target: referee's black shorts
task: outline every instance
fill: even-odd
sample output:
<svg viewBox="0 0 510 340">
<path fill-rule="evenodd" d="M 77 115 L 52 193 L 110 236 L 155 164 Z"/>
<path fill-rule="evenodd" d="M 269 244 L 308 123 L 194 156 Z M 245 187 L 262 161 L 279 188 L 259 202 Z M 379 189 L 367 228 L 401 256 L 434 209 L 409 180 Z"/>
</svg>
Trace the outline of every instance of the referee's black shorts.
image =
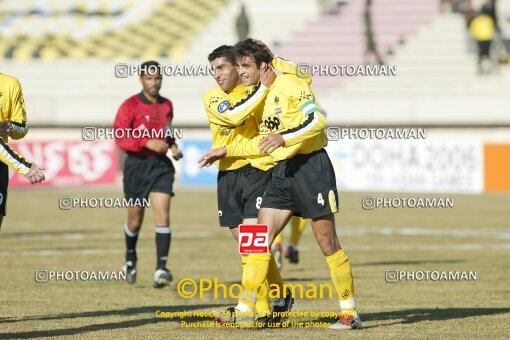
<svg viewBox="0 0 510 340">
<path fill-rule="evenodd" d="M 271 181 L 267 187 L 262 202 L 261 208 L 270 208 L 286 210 L 291 210 L 296 216 L 300 216 L 304 218 L 315 218 L 338 212 L 338 196 L 334 169 L 325 148 L 308 154 L 299 154 L 290 159 L 278 163 L 273 170 Z"/>
<path fill-rule="evenodd" d="M 217 183 L 218 213 L 221 227 L 236 227 L 242 223 L 243 219 L 252 218 L 257 218 L 262 201 L 262 197 L 271 177 L 271 170 L 263 171 L 249 165 L 243 167 L 235 170 L 218 172 Z"/>
<path fill-rule="evenodd" d="M 141 158 L 128 155 L 125 160 L 123 174 L 124 195 L 126 199 L 147 199 L 150 192 L 155 192 L 166 193 L 173 197 L 173 186 L 175 170 L 171 160 L 165 156 L 155 157 Z"/>
<path fill-rule="evenodd" d="M 6 216 L 6 212 L 7 192 L 8 187 L 9 177 L 9 169 L 7 165 L 2 162 L 0 162 L 0 215 Z"/>
</svg>

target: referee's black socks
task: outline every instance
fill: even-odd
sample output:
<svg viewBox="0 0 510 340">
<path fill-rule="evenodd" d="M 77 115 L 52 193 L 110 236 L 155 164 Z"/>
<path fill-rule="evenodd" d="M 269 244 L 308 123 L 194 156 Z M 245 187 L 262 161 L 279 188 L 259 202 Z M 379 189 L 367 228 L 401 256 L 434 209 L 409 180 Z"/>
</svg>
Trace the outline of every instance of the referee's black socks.
<svg viewBox="0 0 510 340">
<path fill-rule="evenodd" d="M 125 231 L 126 253 L 125 260 L 128 261 L 136 262 L 137 260 L 136 249 L 136 245 L 138 238 L 138 232 L 132 232 L 129 228 L 127 222 L 125 225 Z"/>
<path fill-rule="evenodd" d="M 167 260 L 171 241 L 171 230 L 169 225 L 164 227 L 156 227 L 156 234 L 155 239 L 156 243 L 157 265 L 156 269 L 162 269 L 166 267 Z"/>
</svg>

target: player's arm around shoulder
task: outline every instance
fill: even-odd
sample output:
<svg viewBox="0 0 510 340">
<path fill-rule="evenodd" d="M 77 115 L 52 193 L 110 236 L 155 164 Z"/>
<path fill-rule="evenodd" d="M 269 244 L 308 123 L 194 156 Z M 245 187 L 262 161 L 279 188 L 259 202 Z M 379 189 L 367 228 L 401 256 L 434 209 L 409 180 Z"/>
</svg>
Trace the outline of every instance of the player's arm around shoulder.
<svg viewBox="0 0 510 340">
<path fill-rule="evenodd" d="M 312 77 L 310 76 L 306 65 L 297 65 L 291 61 L 275 55 L 271 63 L 274 69 L 284 74 L 288 74 L 296 76 L 301 79 L 306 83 L 310 85 L 312 82 Z"/>
<path fill-rule="evenodd" d="M 228 108 L 230 104 L 230 100 L 225 92 L 221 91 L 220 87 L 216 87 L 210 89 L 206 91 L 203 97 L 203 104 L 206 114 L 209 123 L 217 125 L 235 126 L 228 116 L 222 115 Z"/>
<path fill-rule="evenodd" d="M 262 83 L 256 84 L 258 85 L 247 87 L 246 89 L 239 98 L 235 98 L 225 93 L 218 87 L 208 91 L 204 96 L 203 100 L 203 104 L 205 108 L 209 122 L 219 125 L 234 127 L 243 123 L 245 119 L 254 113 L 256 108 L 264 101 L 268 90 Z"/>
</svg>

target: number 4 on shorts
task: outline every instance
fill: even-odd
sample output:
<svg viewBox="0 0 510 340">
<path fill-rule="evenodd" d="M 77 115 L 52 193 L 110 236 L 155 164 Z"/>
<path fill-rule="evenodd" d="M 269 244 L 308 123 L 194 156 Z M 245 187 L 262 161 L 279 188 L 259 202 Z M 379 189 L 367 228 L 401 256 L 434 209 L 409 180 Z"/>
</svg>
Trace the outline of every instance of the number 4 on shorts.
<svg viewBox="0 0 510 340">
<path fill-rule="evenodd" d="M 324 201 L 323 197 L 321 193 L 319 193 L 317 199 L 317 203 L 324 206 Z"/>
</svg>

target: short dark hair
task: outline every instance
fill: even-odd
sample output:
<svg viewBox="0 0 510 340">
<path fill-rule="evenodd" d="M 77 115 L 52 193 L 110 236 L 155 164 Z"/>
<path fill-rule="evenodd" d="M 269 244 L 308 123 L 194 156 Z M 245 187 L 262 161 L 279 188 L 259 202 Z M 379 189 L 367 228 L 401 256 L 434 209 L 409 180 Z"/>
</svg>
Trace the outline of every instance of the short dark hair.
<svg viewBox="0 0 510 340">
<path fill-rule="evenodd" d="M 146 61 L 141 64 L 139 74 L 140 72 L 140 76 L 143 76 L 149 74 L 149 75 L 153 75 L 156 73 L 153 71 L 157 70 L 158 74 L 161 74 L 160 69 L 160 65 L 157 61 L 151 60 L 147 61 Z"/>
<path fill-rule="evenodd" d="M 234 47 L 230 45 L 222 45 L 213 50 L 208 56 L 208 61 L 211 62 L 216 59 L 219 58 L 223 57 L 233 65 L 235 65 L 236 61 L 234 51 Z"/>
<path fill-rule="evenodd" d="M 254 39 L 249 38 L 244 40 L 237 43 L 234 48 L 234 51 L 237 59 L 252 56 L 255 60 L 257 67 L 260 67 L 261 63 L 264 62 L 270 64 L 272 60 L 271 54 L 269 52 L 265 47 L 257 43 Z"/>
</svg>

